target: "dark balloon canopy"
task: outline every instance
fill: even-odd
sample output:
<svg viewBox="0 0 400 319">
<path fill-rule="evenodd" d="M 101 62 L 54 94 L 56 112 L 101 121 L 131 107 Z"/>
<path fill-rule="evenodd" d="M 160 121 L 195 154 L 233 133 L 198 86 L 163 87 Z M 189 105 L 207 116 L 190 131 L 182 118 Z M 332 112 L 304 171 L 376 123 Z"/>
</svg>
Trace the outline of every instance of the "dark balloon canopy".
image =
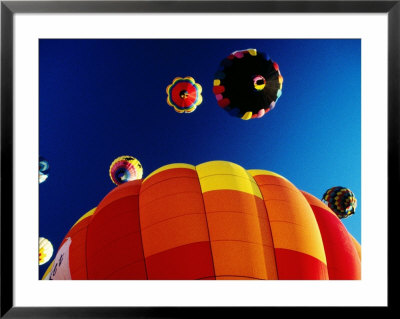
<svg viewBox="0 0 400 319">
<path fill-rule="evenodd" d="M 346 218 L 355 213 L 355 210 L 357 206 L 357 201 L 353 193 L 350 189 L 340 186 L 336 186 L 338 187 L 333 187 L 327 190 L 323 195 L 322 199 L 335 213 L 339 218 Z"/>
<path fill-rule="evenodd" d="M 278 64 L 274 62 L 263 53 L 259 52 L 255 49 L 246 49 L 248 50 L 235 51 L 221 61 L 219 69 L 215 75 L 213 91 L 220 106 L 234 116 L 246 120 L 254 118 L 260 118 L 275 107 L 275 104 L 281 95 L 283 79 L 280 72 Z"/>
</svg>

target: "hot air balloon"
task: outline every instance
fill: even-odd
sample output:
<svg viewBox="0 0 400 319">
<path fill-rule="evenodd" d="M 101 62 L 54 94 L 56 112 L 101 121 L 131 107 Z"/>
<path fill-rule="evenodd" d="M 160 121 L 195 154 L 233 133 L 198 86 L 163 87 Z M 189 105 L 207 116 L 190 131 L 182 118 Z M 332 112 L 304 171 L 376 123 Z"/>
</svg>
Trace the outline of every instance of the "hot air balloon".
<svg viewBox="0 0 400 319">
<path fill-rule="evenodd" d="M 224 161 L 211 161 L 195 166 L 187 164 L 170 164 L 157 169 L 144 179 L 128 182 L 115 188 L 92 210 L 84 215 L 70 230 L 61 244 L 58 255 L 42 279 L 161 280 L 231 280 L 235 279 L 294 280 L 360 279 L 361 250 L 359 244 L 348 232 L 338 217 L 319 199 L 298 189 L 284 177 L 266 170 L 247 170 L 236 164 Z"/>
<path fill-rule="evenodd" d="M 183 78 L 179 77 L 176 77 L 171 84 L 167 86 L 166 90 L 167 94 L 167 103 L 174 108 L 176 112 L 181 113 L 190 113 L 194 111 L 202 102 L 202 88 L 200 84 L 196 83 L 192 77 L 187 77 Z"/>
<path fill-rule="evenodd" d="M 52 256 L 53 252 L 53 247 L 50 241 L 47 239 L 43 237 L 39 237 L 39 265 L 42 265 L 48 262 Z"/>
<path fill-rule="evenodd" d="M 49 170 L 49 163 L 44 157 L 40 156 L 39 159 L 39 184 L 44 182 L 48 178 Z"/>
<path fill-rule="evenodd" d="M 341 186 L 337 186 L 329 189 L 324 193 L 322 199 L 336 214 L 340 218 L 346 218 L 355 213 L 355 210 L 357 206 L 357 202 L 356 198 L 351 190 L 347 188 Z"/>
<path fill-rule="evenodd" d="M 281 75 L 278 64 L 273 61 L 263 53 L 257 52 L 257 49 L 248 49 L 233 52 L 226 58 L 221 61 L 220 66 L 215 75 L 213 91 L 216 97 L 219 106 L 226 110 L 230 114 L 245 120 L 262 117 L 268 112 L 273 109 L 282 92 L 283 77 Z"/>
<path fill-rule="evenodd" d="M 141 179 L 143 174 L 143 169 L 141 163 L 135 158 L 131 156 L 120 156 L 114 160 L 110 166 L 109 170 L 109 174 L 111 179 L 114 184 L 119 185 L 127 182 L 132 180 Z"/>
</svg>

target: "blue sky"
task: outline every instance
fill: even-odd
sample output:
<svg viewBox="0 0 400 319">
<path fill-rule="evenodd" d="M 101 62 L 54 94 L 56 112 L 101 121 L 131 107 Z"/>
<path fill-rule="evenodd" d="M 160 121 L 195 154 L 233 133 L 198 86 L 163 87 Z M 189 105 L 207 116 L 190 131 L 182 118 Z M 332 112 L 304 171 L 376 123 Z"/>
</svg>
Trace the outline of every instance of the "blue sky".
<svg viewBox="0 0 400 319">
<path fill-rule="evenodd" d="M 269 39 L 123 40 L 69 40 L 41 39 L 39 45 L 39 153 L 50 161 L 50 177 L 39 186 L 39 234 L 52 242 L 56 250 L 69 229 L 79 217 L 96 206 L 114 186 L 108 175 L 109 164 L 118 156 L 131 155 L 139 159 L 144 168 L 144 177 L 163 165 L 173 163 L 187 163 L 195 165 L 212 160 L 227 160 L 238 164 L 247 169 L 265 169 L 283 175 L 299 188 L 320 198 L 327 189 L 333 186 L 345 186 L 353 191 L 358 201 L 357 213 L 342 222 L 356 239 L 361 242 L 361 43 L 358 39 L 273 39 Z M 260 119 L 245 121 L 231 116 L 219 107 L 212 91 L 214 76 L 221 60 L 234 50 L 254 48 L 269 55 L 279 66 L 284 79 L 282 95 L 273 110 Z M 166 87 L 178 77 L 192 76 L 203 88 L 203 102 L 192 114 L 178 114 L 166 102 Z M 46 264 L 40 267 L 40 277 L 47 268 Z"/>
</svg>

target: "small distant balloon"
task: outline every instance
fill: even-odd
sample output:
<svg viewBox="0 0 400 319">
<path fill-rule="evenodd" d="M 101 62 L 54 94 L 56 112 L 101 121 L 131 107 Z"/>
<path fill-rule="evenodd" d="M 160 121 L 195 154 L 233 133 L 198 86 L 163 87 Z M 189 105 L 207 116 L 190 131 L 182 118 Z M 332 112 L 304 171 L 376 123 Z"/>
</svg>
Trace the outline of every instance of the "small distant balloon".
<svg viewBox="0 0 400 319">
<path fill-rule="evenodd" d="M 196 83 L 194 79 L 188 76 L 184 78 L 176 77 L 171 84 L 167 86 L 166 90 L 167 94 L 167 103 L 174 108 L 176 112 L 181 113 L 190 113 L 194 111 L 202 102 L 202 88 L 200 84 Z"/>
<path fill-rule="evenodd" d="M 351 190 L 347 188 L 341 186 L 337 186 L 329 189 L 323 194 L 322 201 L 328 205 L 328 206 L 340 219 L 349 217 L 350 215 L 354 214 L 357 206 L 357 202 L 356 198 Z"/>
<path fill-rule="evenodd" d="M 42 183 L 47 180 L 49 173 L 49 164 L 48 160 L 41 156 L 39 158 L 39 184 Z"/>
<path fill-rule="evenodd" d="M 278 64 L 272 60 L 263 53 L 259 52 L 255 49 L 248 49 L 233 52 L 221 61 L 219 68 L 215 74 L 213 90 L 219 106 L 225 110 L 231 115 L 246 120 L 263 117 L 268 112 L 274 108 L 277 101 L 282 93 L 282 88 L 283 78 L 280 72 Z"/>
<path fill-rule="evenodd" d="M 142 178 L 143 173 L 143 169 L 141 163 L 135 158 L 131 156 L 120 156 L 114 160 L 110 166 L 109 170 L 109 174 L 111 179 L 114 184 L 119 185 L 134 180 Z"/>
<path fill-rule="evenodd" d="M 53 246 L 49 240 L 43 237 L 39 237 L 39 265 L 42 265 L 48 262 L 52 256 L 53 254 Z"/>
</svg>

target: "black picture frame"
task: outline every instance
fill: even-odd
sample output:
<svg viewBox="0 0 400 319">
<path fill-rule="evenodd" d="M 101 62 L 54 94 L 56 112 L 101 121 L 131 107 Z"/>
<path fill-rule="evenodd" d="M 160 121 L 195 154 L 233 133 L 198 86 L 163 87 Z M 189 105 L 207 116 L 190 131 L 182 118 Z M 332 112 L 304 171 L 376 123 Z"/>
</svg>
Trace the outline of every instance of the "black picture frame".
<svg viewBox="0 0 400 319">
<path fill-rule="evenodd" d="M 227 316 L 226 307 L 211 308 L 207 307 L 196 308 L 188 307 L 125 307 L 121 308 L 99 307 L 35 307 L 27 308 L 14 306 L 13 297 L 13 155 L 13 21 L 15 13 L 108 13 L 131 12 L 141 13 L 150 12 L 175 13 L 179 12 L 194 13 L 202 12 L 211 13 L 233 12 L 306 13 L 388 13 L 388 19 L 388 161 L 388 210 L 397 213 L 396 193 L 399 188 L 399 135 L 400 69 L 400 0 L 392 1 L 301 1 L 261 0 L 259 1 L 1 1 L 1 196 L 0 200 L 1 204 L 1 276 L 0 280 L 1 288 L 1 317 L 10 318 L 175 318 L 179 317 L 188 318 L 210 315 Z M 263 311 L 263 307 L 241 307 L 234 310 L 232 314 L 244 316 L 246 318 L 252 317 L 252 310 Z M 285 313 L 290 312 L 299 316 L 311 310 L 306 307 L 285 307 Z M 388 246 L 390 251 L 390 227 L 394 227 L 394 223 L 388 222 Z M 388 307 L 378 307 L 382 310 L 389 310 L 392 303 L 389 293 Z M 329 314 L 333 314 L 339 309 L 331 308 Z M 390 265 L 390 254 L 387 264 Z M 392 281 L 388 280 L 388 288 Z"/>
</svg>

